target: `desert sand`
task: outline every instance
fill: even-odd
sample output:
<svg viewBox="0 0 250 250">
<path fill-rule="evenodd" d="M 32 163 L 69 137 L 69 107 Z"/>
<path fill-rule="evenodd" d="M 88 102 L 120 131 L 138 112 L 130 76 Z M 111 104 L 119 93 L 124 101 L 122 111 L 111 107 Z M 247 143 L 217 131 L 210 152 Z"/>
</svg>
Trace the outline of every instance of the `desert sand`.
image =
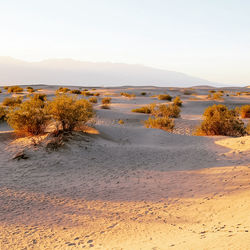
<svg viewBox="0 0 250 250">
<path fill-rule="evenodd" d="M 207 99 L 209 87 L 198 87 L 191 89 L 192 95 L 184 95 L 184 88 L 132 87 L 115 88 L 97 88 L 96 92 L 102 93 L 99 99 L 106 95 L 112 97 L 111 109 L 107 110 L 100 109 L 100 102 L 95 105 L 96 113 L 94 128 L 88 133 L 74 133 L 59 151 L 48 151 L 41 145 L 47 136 L 25 137 L 15 134 L 5 122 L 0 124 L 0 249 L 158 249 L 250 249 L 250 136 L 236 138 L 221 136 L 193 136 L 192 132 L 202 119 L 202 114 L 205 108 L 215 103 L 222 103 L 232 108 L 250 103 L 249 95 L 230 96 L 239 91 L 250 91 L 245 88 L 227 88 L 223 90 L 230 94 L 220 101 L 216 101 Z M 172 96 L 179 95 L 183 101 L 181 117 L 176 119 L 173 134 L 162 130 L 144 128 L 143 122 L 149 115 L 130 112 L 133 109 L 151 103 L 165 103 L 152 96 L 168 92 Z M 57 86 L 41 86 L 41 91 L 52 97 Z M 23 150 L 29 159 L 13 160 L 13 156 Z M 135 98 L 120 97 L 120 92 L 127 92 L 136 94 Z M 8 95 L 1 92 L 0 102 Z M 141 96 L 140 92 L 146 92 L 147 96 Z M 121 118 L 125 124 L 117 123 Z M 245 119 L 246 124 L 250 119 Z"/>
</svg>

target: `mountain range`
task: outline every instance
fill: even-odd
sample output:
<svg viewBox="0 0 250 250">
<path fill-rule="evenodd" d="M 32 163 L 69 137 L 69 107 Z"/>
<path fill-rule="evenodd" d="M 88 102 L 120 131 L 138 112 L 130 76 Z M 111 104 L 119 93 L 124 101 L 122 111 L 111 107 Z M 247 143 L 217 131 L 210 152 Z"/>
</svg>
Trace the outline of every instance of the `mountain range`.
<svg viewBox="0 0 250 250">
<path fill-rule="evenodd" d="M 114 63 L 106 62 L 87 62 L 70 59 L 50 59 L 37 62 L 28 62 L 15 59 L 11 57 L 0 57 L 0 85 L 13 84 L 42 84 L 75 85 L 102 86 L 115 86 L 128 85 L 145 86 L 149 85 L 158 86 L 169 86 L 182 87 L 202 85 L 217 85 L 217 84 L 209 81 L 177 72 L 159 69 L 137 64 Z"/>
</svg>

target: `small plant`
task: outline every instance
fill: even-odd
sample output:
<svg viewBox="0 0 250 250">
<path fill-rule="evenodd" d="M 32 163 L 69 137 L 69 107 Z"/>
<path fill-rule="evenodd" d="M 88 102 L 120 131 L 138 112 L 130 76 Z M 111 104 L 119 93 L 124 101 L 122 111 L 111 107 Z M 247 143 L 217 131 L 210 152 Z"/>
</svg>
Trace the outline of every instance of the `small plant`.
<svg viewBox="0 0 250 250">
<path fill-rule="evenodd" d="M 35 135 L 43 133 L 45 129 L 47 122 L 49 118 L 46 113 L 46 109 L 44 108 L 44 104 L 41 100 L 33 98 L 30 99 L 15 107 L 10 109 L 6 115 L 7 123 L 15 130 L 19 132 L 27 133 Z"/>
<path fill-rule="evenodd" d="M 0 106 L 0 122 L 4 121 L 6 115 L 6 111 L 4 107 L 2 106 Z"/>
<path fill-rule="evenodd" d="M 92 88 L 92 91 L 95 91 L 96 89 L 97 88 Z"/>
<path fill-rule="evenodd" d="M 26 88 L 29 93 L 31 93 L 35 92 L 34 88 L 33 88 L 29 86 L 27 87 Z"/>
<path fill-rule="evenodd" d="M 72 90 L 71 89 L 70 93 L 79 95 L 80 93 L 81 95 L 81 91 L 76 89 Z"/>
<path fill-rule="evenodd" d="M 223 95 L 222 93 L 219 92 L 213 93 L 212 97 L 211 98 L 211 99 L 216 100 L 221 100 Z"/>
<path fill-rule="evenodd" d="M 111 98 L 110 97 L 106 97 L 102 99 L 102 104 L 110 104 L 111 102 Z"/>
<path fill-rule="evenodd" d="M 23 92 L 23 88 L 22 88 L 19 86 L 12 86 L 8 87 L 8 93 L 18 93 Z"/>
<path fill-rule="evenodd" d="M 149 117 L 149 119 L 144 122 L 146 123 L 144 123 L 147 128 L 151 128 L 162 129 L 166 131 L 172 131 L 174 127 L 174 123 L 173 119 L 172 119 L 168 117 L 160 117 L 152 118 L 154 117 Z"/>
<path fill-rule="evenodd" d="M 238 117 L 238 113 L 234 110 L 230 110 L 224 105 L 218 105 L 214 104 L 216 105 L 211 106 L 206 109 L 205 110 L 203 115 L 204 119 L 200 126 L 197 129 L 195 133 L 197 135 L 216 135 L 237 136 L 241 136 L 245 134 L 245 131 L 244 124 Z"/>
<path fill-rule="evenodd" d="M 85 96 L 94 96 L 94 93 L 92 93 L 88 91 L 82 91 L 81 94 Z"/>
<path fill-rule="evenodd" d="M 102 104 L 101 107 L 101 109 L 110 109 L 110 105 L 108 104 Z"/>
<path fill-rule="evenodd" d="M 118 124 L 123 125 L 124 123 L 124 121 L 120 119 L 118 122 Z"/>
<path fill-rule="evenodd" d="M 2 90 L 0 88 L 0 93 L 2 93 Z"/>
<path fill-rule="evenodd" d="M 91 97 L 90 99 L 89 97 L 89 102 L 93 103 L 97 103 L 98 102 L 97 97 Z"/>
<path fill-rule="evenodd" d="M 242 118 L 250 118 L 250 105 L 245 105 L 243 106 L 242 106 L 240 110 L 240 114 Z"/>
<path fill-rule="evenodd" d="M 132 112 L 139 113 L 151 114 L 152 110 L 155 108 L 155 104 L 148 104 L 150 105 L 139 107 L 141 108 L 133 109 Z"/>
<path fill-rule="evenodd" d="M 82 124 L 86 124 L 94 115 L 92 104 L 88 101 L 84 99 L 76 100 L 78 99 L 65 95 L 59 95 L 61 96 L 56 96 L 53 100 L 48 103 L 48 112 L 51 117 L 56 121 L 57 121 L 61 124 L 62 130 L 63 131 L 71 131 L 75 129 L 78 125 Z"/>
<path fill-rule="evenodd" d="M 72 91 L 68 88 L 64 87 L 61 87 L 55 92 L 60 93 L 66 93 Z"/>
<path fill-rule="evenodd" d="M 128 98 L 133 98 L 137 95 L 133 94 L 130 94 L 125 92 L 121 92 L 120 95 Z"/>
<path fill-rule="evenodd" d="M 2 104 L 4 105 L 2 106 L 6 106 L 13 107 L 22 103 L 23 98 L 20 96 L 18 97 L 7 97 L 4 99 Z"/>
<path fill-rule="evenodd" d="M 250 121 L 249 121 L 246 127 L 246 132 L 249 136 L 250 134 Z"/>
<path fill-rule="evenodd" d="M 173 103 L 177 106 L 181 107 L 183 102 L 181 100 L 179 96 L 177 96 L 173 101 Z"/>
<path fill-rule="evenodd" d="M 172 99 L 172 97 L 170 95 L 166 94 L 161 94 L 163 95 L 159 95 L 158 98 L 160 100 L 164 100 L 171 101 Z"/>
<path fill-rule="evenodd" d="M 141 95 L 144 96 L 148 93 L 145 92 L 141 92 Z"/>
<path fill-rule="evenodd" d="M 208 92 L 212 94 L 215 93 L 217 92 L 214 90 L 211 90 Z"/>
<path fill-rule="evenodd" d="M 9 87 L 7 86 L 2 87 L 5 89 L 3 90 L 8 90 Z"/>
<path fill-rule="evenodd" d="M 100 93 L 96 92 L 98 93 L 94 93 L 94 96 L 100 96 Z"/>
<path fill-rule="evenodd" d="M 181 110 L 177 105 L 173 104 L 166 105 L 162 104 L 157 106 L 151 111 L 152 115 L 159 117 L 167 117 L 176 118 L 180 117 L 180 114 Z"/>
</svg>

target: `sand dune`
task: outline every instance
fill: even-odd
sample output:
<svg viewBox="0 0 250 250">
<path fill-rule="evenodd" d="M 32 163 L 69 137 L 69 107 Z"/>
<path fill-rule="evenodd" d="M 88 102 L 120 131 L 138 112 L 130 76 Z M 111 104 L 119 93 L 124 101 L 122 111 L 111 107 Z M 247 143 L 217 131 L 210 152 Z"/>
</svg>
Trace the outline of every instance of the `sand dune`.
<svg viewBox="0 0 250 250">
<path fill-rule="evenodd" d="M 34 146 L 34 142 L 46 140 L 45 136 L 26 138 L 16 136 L 6 124 L 0 124 L 0 177 L 0 249 L 155 249 L 248 249 L 250 244 L 250 219 L 249 215 L 250 205 L 250 136 L 234 138 L 220 136 L 214 137 L 192 136 L 192 129 L 201 121 L 204 108 L 216 102 L 206 99 L 207 89 L 195 89 L 196 96 L 183 96 L 183 89 L 139 88 L 134 87 L 126 90 L 137 94 L 137 98 L 129 99 L 118 94 L 125 89 L 114 88 L 97 90 L 112 97 L 111 110 L 103 110 L 96 104 L 97 114 L 95 128 L 98 133 L 91 134 L 75 133 L 62 148 L 54 152 L 49 152 L 39 145 Z M 184 102 L 181 117 L 175 120 L 176 128 L 172 134 L 161 130 L 145 128 L 142 123 L 148 116 L 144 114 L 132 113 L 131 109 L 153 102 L 160 102 L 153 96 L 166 91 L 173 95 L 180 95 Z M 231 106 L 249 104 L 249 98 L 228 96 L 222 103 Z M 28 159 L 19 161 L 13 160 L 11 156 L 24 149 Z M 148 96 L 140 96 L 141 91 L 146 91 Z M 123 125 L 118 124 L 119 119 L 125 120 Z M 51 93 L 52 89 L 44 90 Z"/>
</svg>

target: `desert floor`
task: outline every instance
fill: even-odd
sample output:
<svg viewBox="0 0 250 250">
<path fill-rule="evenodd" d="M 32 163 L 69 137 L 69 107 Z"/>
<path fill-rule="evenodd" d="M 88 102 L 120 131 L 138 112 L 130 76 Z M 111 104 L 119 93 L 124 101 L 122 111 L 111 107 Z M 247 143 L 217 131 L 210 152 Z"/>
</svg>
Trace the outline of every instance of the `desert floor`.
<svg viewBox="0 0 250 250">
<path fill-rule="evenodd" d="M 0 249 L 130 249 L 250 249 L 250 136 L 234 138 L 220 136 L 210 137 L 192 136 L 192 130 L 201 122 L 204 109 L 215 103 L 223 103 L 231 108 L 250 103 L 250 96 L 231 96 L 236 92 L 250 90 L 241 88 L 231 88 L 223 89 L 229 96 L 225 95 L 224 100 L 216 101 L 207 99 L 209 88 L 203 87 L 190 89 L 192 95 L 184 95 L 184 88 L 133 87 L 122 88 L 97 88 L 94 92 L 101 92 L 100 99 L 105 96 L 112 97 L 111 110 L 100 109 L 100 101 L 95 105 L 96 117 L 95 130 L 88 134 L 74 133 L 66 144 L 57 151 L 50 152 L 40 145 L 41 137 L 21 137 L 14 134 L 6 123 L 0 123 Z M 143 122 L 149 115 L 130 112 L 132 109 L 151 103 L 165 103 L 152 96 L 167 93 L 173 96 L 179 95 L 183 101 L 181 117 L 175 120 L 176 127 L 172 134 L 161 130 L 144 128 Z M 58 86 L 41 86 L 42 90 L 51 97 Z M 12 160 L 15 154 L 24 149 L 29 159 Z M 135 98 L 120 97 L 120 92 L 127 92 L 136 94 Z M 0 95 L 0 103 L 7 95 L 4 91 Z M 140 92 L 146 92 L 147 96 L 141 96 Z M 117 123 L 121 118 L 125 124 Z"/>
</svg>

